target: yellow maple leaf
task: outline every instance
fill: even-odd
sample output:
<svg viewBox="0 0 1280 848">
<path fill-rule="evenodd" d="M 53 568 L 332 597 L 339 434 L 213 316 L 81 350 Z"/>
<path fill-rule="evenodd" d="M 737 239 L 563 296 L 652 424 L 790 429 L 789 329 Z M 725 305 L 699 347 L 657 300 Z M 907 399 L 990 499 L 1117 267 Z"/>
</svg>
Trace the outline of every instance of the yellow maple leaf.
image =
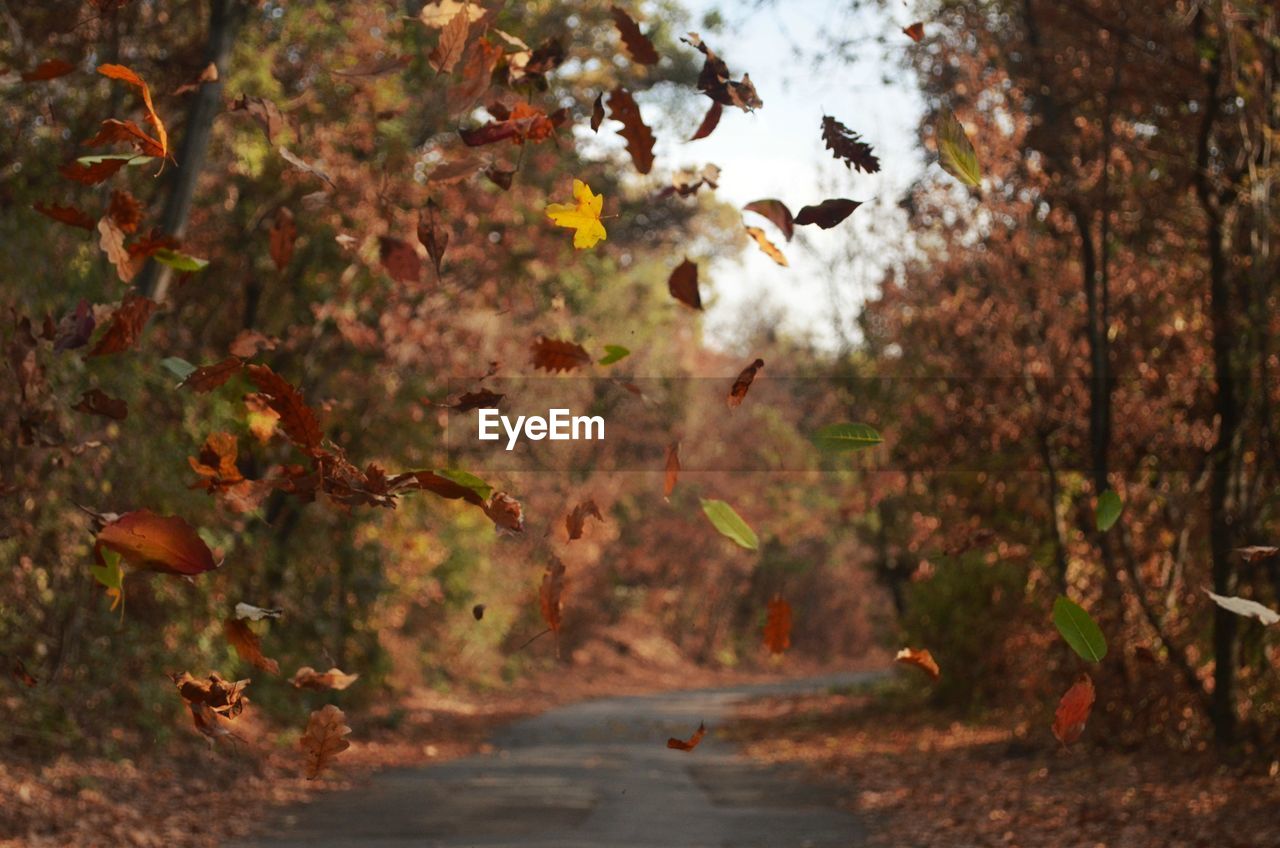
<svg viewBox="0 0 1280 848">
<path fill-rule="evenodd" d="M 604 196 L 594 194 L 586 183 L 574 178 L 573 187 L 574 204 L 548 204 L 545 211 L 549 219 L 558 226 L 575 229 L 574 243 L 575 249 L 585 249 L 593 247 L 596 243 L 607 238 L 606 230 L 600 220 Z"/>
</svg>

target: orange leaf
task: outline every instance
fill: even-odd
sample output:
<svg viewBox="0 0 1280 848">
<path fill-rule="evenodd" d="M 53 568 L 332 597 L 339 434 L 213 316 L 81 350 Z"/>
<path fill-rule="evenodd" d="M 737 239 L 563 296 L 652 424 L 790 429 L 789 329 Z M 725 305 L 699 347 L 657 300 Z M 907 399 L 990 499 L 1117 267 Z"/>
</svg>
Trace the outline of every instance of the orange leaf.
<svg viewBox="0 0 1280 848">
<path fill-rule="evenodd" d="M 705 723 L 701 721 L 699 727 L 687 741 L 672 737 L 667 740 L 667 748 L 689 752 L 695 749 L 704 737 L 706 733 Z"/>
<path fill-rule="evenodd" d="M 437 44 L 428 57 L 428 63 L 439 73 L 445 74 L 451 73 L 463 55 L 471 23 L 471 16 L 468 9 L 464 8 L 456 13 L 441 30 Z"/>
<path fill-rule="evenodd" d="M 903 32 L 915 42 L 919 42 L 923 39 L 924 33 L 924 27 L 923 22 L 915 22 L 904 28 Z"/>
<path fill-rule="evenodd" d="M 224 491 L 245 481 L 237 465 L 238 444 L 237 439 L 233 434 L 225 432 L 213 432 L 207 438 L 198 457 L 187 457 L 191 468 L 203 478 L 191 487 L 200 488 L 210 491 Z"/>
<path fill-rule="evenodd" d="M 188 672 L 170 675 L 181 697 L 190 705 L 205 705 L 213 711 L 228 718 L 234 718 L 242 712 L 247 699 L 244 695 L 244 691 L 251 681 L 247 679 L 232 682 L 224 679 L 215 672 L 211 672 L 205 680 L 196 679 Z"/>
<path fill-rule="evenodd" d="M 565 586 L 565 576 L 566 568 L 561 561 L 553 556 L 544 573 L 540 589 L 540 607 L 543 618 L 550 630 L 558 635 L 561 629 L 563 621 L 562 617 L 563 597 Z"/>
<path fill-rule="evenodd" d="M 209 549 L 193 528 L 182 518 L 174 516 L 161 516 L 144 509 L 125 514 L 99 531 L 95 547 L 105 547 L 115 551 L 135 566 L 178 575 L 196 575 L 219 567 Z"/>
<path fill-rule="evenodd" d="M 128 191 L 117 190 L 112 192 L 108 210 L 108 215 L 124 233 L 135 233 L 141 222 L 143 213 L 142 206 Z"/>
<path fill-rule="evenodd" d="M 54 59 L 44 60 L 30 71 L 21 74 L 21 79 L 26 82 L 48 81 L 68 74 L 75 70 L 75 65 L 62 59 Z"/>
<path fill-rule="evenodd" d="M 679 473 L 681 469 L 679 457 L 679 442 L 672 442 L 666 449 L 664 488 L 664 498 L 669 498 L 677 484 Z"/>
<path fill-rule="evenodd" d="M 1062 697 L 1056 711 L 1052 728 L 1055 736 L 1065 746 L 1077 740 L 1083 732 L 1095 700 L 1095 690 L 1091 679 L 1087 673 L 1081 673 L 1074 684 Z"/>
<path fill-rule="evenodd" d="M 392 237 L 383 236 L 379 238 L 381 262 L 391 278 L 401 283 L 418 283 L 420 276 L 421 262 L 417 253 L 409 243 Z"/>
<path fill-rule="evenodd" d="M 503 492 L 494 492 L 487 501 L 482 504 L 482 508 L 494 523 L 498 530 L 510 533 L 522 533 L 524 529 L 524 522 L 521 504 L 514 498 Z"/>
<path fill-rule="evenodd" d="M 156 158 L 163 158 L 165 149 L 158 140 L 151 137 L 134 122 L 109 119 L 103 121 L 97 134 L 84 142 L 86 146 L 96 147 L 124 141 L 134 146 L 141 154 Z"/>
<path fill-rule="evenodd" d="M 270 406 L 280 417 L 280 426 L 291 441 L 299 448 L 314 455 L 318 452 L 322 437 L 319 422 L 314 412 L 306 403 L 299 391 L 265 365 L 250 364 L 245 367 L 246 373 Z"/>
<path fill-rule="evenodd" d="M 121 282 L 130 282 L 141 266 L 134 259 L 126 248 L 124 242 L 124 233 L 117 223 L 110 217 L 104 217 L 97 223 L 97 228 L 100 234 L 99 245 L 115 268 Z"/>
<path fill-rule="evenodd" d="M 298 670 L 289 682 L 296 688 L 316 691 L 339 690 L 344 690 L 359 678 L 359 674 L 347 674 L 334 666 L 322 674 L 309 666 L 304 666 Z"/>
<path fill-rule="evenodd" d="M 788 267 L 788 262 L 784 254 L 773 243 L 769 241 L 766 235 L 762 229 L 750 226 L 745 226 L 746 233 L 756 242 L 759 249 L 781 266 Z"/>
<path fill-rule="evenodd" d="M 273 223 L 269 231 L 269 245 L 270 255 L 278 271 L 283 271 L 289 263 L 293 255 L 297 232 L 293 214 L 285 207 L 281 207 L 276 212 Z"/>
<path fill-rule="evenodd" d="M 895 657 L 896 662 L 914 666 L 924 671 L 935 681 L 940 678 L 940 668 L 928 650 L 923 649 L 902 648 Z"/>
<path fill-rule="evenodd" d="M 533 364 L 536 369 L 542 369 L 550 372 L 571 371 L 581 366 L 591 364 L 592 358 L 582 346 L 572 342 L 540 337 L 532 344 Z"/>
<path fill-rule="evenodd" d="M 279 666 L 276 660 L 265 657 L 262 651 L 261 642 L 258 636 L 243 620 L 231 618 L 224 621 L 224 633 L 228 641 L 244 661 L 273 675 L 279 675 Z"/>
<path fill-rule="evenodd" d="M 105 64 L 98 67 L 98 72 L 106 77 L 122 81 L 139 89 L 144 102 L 148 121 L 156 132 L 156 139 L 152 140 L 143 133 L 139 132 L 143 137 L 157 145 L 159 152 L 148 154 L 162 158 L 167 157 L 169 151 L 167 130 L 155 110 L 149 88 L 142 78 L 133 71 L 125 66 L 114 64 Z"/>
<path fill-rule="evenodd" d="M 780 654 L 786 651 L 791 645 L 792 613 L 790 605 L 779 595 L 775 595 L 768 603 L 767 619 L 764 630 L 764 643 L 773 654 Z"/>
<path fill-rule="evenodd" d="M 742 402 L 750 388 L 759 370 L 764 367 L 764 361 L 758 358 L 743 370 L 732 385 L 727 401 L 728 407 L 738 407 Z"/>
<path fill-rule="evenodd" d="M 345 725 L 345 714 L 334 705 L 330 704 L 311 714 L 306 728 L 298 744 L 304 754 L 305 772 L 308 781 L 317 778 L 332 762 L 337 755 L 350 747 L 350 743 L 345 737 L 351 732 L 351 728 Z"/>
</svg>

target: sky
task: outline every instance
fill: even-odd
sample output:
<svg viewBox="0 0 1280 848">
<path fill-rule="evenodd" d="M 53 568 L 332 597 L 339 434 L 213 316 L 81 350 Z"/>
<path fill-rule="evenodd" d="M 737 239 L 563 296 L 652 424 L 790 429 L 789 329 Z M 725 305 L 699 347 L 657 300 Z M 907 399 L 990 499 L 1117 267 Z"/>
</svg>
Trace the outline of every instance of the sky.
<svg viewBox="0 0 1280 848">
<path fill-rule="evenodd" d="M 892 210 L 901 194 L 926 168 L 915 130 L 924 107 L 911 78 L 900 69 L 900 54 L 914 45 L 900 29 L 913 22 L 905 5 L 851 12 L 841 0 L 778 0 L 758 9 L 744 0 L 688 0 L 694 21 L 718 7 L 727 24 L 726 31 L 706 39 L 735 76 L 748 71 L 764 105 L 752 114 L 728 108 L 712 136 L 690 143 L 659 138 L 657 157 L 683 164 L 715 163 L 722 169 L 717 198 L 740 207 L 759 198 L 780 198 L 793 212 L 829 197 L 846 197 L 868 203 L 838 227 L 825 231 L 812 226 L 797 228 L 796 238 L 788 245 L 774 226 L 752 213 L 744 213 L 744 223 L 761 227 L 788 258 L 791 267 L 781 268 L 751 244 L 741 262 L 719 262 L 701 273 L 715 291 L 706 319 L 710 340 L 731 345 L 744 313 L 763 297 L 783 310 L 783 327 L 791 334 L 810 335 L 823 346 L 834 347 L 841 340 L 833 325 L 832 289 L 835 285 L 846 327 L 857 306 L 878 278 L 890 248 L 879 250 L 871 228 L 892 225 Z M 824 149 L 819 127 L 824 113 L 834 116 L 873 146 L 882 166 L 873 176 L 851 171 Z M 831 60 L 821 67 L 794 57 L 795 46 L 814 53 L 828 34 L 866 42 L 853 65 Z M 863 245 L 854 264 L 843 258 L 854 241 Z"/>
</svg>

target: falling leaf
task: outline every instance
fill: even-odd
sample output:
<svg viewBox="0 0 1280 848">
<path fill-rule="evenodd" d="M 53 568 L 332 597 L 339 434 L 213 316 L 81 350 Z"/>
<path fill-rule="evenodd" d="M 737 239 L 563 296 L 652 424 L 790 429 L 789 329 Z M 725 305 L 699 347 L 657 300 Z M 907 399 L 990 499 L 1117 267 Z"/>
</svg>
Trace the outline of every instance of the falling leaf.
<svg viewBox="0 0 1280 848">
<path fill-rule="evenodd" d="M 108 179 L 121 169 L 127 165 L 132 157 L 106 157 L 92 163 L 70 162 L 59 167 L 59 173 L 66 178 L 85 185 L 96 185 Z"/>
<path fill-rule="evenodd" d="M 1113 527 L 1119 518 L 1123 510 L 1123 502 L 1115 490 L 1107 489 L 1099 496 L 1096 508 L 1096 526 L 1098 531 L 1105 533 Z"/>
<path fill-rule="evenodd" d="M 921 42 L 924 36 L 924 26 L 923 22 L 915 22 L 904 28 L 903 32 L 915 42 Z"/>
<path fill-rule="evenodd" d="M 667 748 L 689 752 L 695 749 L 705 736 L 706 732 L 705 723 L 701 722 L 699 726 L 687 741 L 672 737 L 667 740 Z"/>
<path fill-rule="evenodd" d="M 532 344 L 532 361 L 535 368 L 552 372 L 571 371 L 591 363 L 592 358 L 581 345 L 572 342 L 552 339 L 540 336 Z"/>
<path fill-rule="evenodd" d="M 598 133 L 599 128 L 605 118 L 605 110 L 603 102 L 603 92 L 595 98 L 592 108 L 592 113 L 589 124 L 593 132 Z"/>
<path fill-rule="evenodd" d="M 659 60 L 659 56 L 650 39 L 644 35 L 635 21 L 623 10 L 616 6 L 611 6 L 611 12 L 626 51 L 634 62 L 644 65 L 655 65 Z"/>
<path fill-rule="evenodd" d="M 764 360 L 757 358 L 741 372 L 732 385 L 727 400 L 728 407 L 735 408 L 740 406 L 756 377 L 759 370 L 764 367 Z"/>
<path fill-rule="evenodd" d="M 472 611 L 473 618 L 477 621 L 483 620 L 486 608 L 486 605 L 481 603 L 473 606 Z"/>
<path fill-rule="evenodd" d="M 234 609 L 235 618 L 252 621 L 260 621 L 266 619 L 279 619 L 283 614 L 283 608 L 263 608 L 243 602 L 238 602 Z"/>
<path fill-rule="evenodd" d="M 67 225 L 87 230 L 91 232 L 95 229 L 95 219 L 91 216 L 75 207 L 37 202 L 31 207 L 41 214 L 51 219 Z"/>
<path fill-rule="evenodd" d="M 336 189 L 336 185 L 331 177 L 324 171 L 318 167 L 307 162 L 291 152 L 286 147 L 281 146 L 277 149 L 283 159 L 298 170 L 316 177 L 328 184 L 332 188 Z"/>
<path fill-rule="evenodd" d="M 541 142 L 552 137 L 556 128 L 569 117 L 565 109 L 549 115 L 525 102 L 519 102 L 505 116 L 476 128 L 460 129 L 459 134 L 466 145 L 472 147 L 486 145 L 510 139 L 514 145 L 522 145 L 528 142 Z"/>
<path fill-rule="evenodd" d="M 729 504 L 723 501 L 703 498 L 701 502 L 702 509 L 716 530 L 743 548 L 754 551 L 758 549 L 758 538 L 754 532 Z"/>
<path fill-rule="evenodd" d="M 1090 662 L 1100 662 L 1108 652 L 1104 635 L 1098 626 L 1084 609 L 1065 596 L 1059 596 L 1055 601 L 1053 609 L 1053 622 L 1064 639 L 1079 656 Z"/>
<path fill-rule="evenodd" d="M 48 81 L 68 74 L 77 69 L 75 65 L 65 60 L 56 58 L 43 61 L 31 70 L 21 74 L 21 79 L 26 82 Z"/>
<path fill-rule="evenodd" d="M 813 437 L 814 444 L 821 450 L 831 452 L 840 452 L 863 449 L 881 444 L 883 440 L 879 433 L 868 425 L 852 423 L 827 425 L 817 431 Z"/>
<path fill-rule="evenodd" d="M 704 186 L 710 189 L 717 189 L 720 176 L 720 168 L 713 164 L 709 164 L 700 169 L 682 169 L 672 174 L 671 185 L 666 187 L 659 192 L 659 197 L 666 197 L 676 194 L 682 197 L 689 197 L 695 195 Z"/>
<path fill-rule="evenodd" d="M 277 661 L 266 657 L 263 653 L 259 636 L 241 618 L 229 618 L 223 622 L 225 636 L 242 660 L 273 675 L 279 675 L 279 665 Z"/>
<path fill-rule="evenodd" d="M 276 349 L 279 340 L 265 335 L 257 330 L 246 329 L 239 332 L 228 348 L 228 352 L 233 356 L 245 359 L 251 358 L 264 350 L 270 351 Z"/>
<path fill-rule="evenodd" d="M 589 249 L 608 236 L 600 219 L 603 205 L 603 195 L 594 195 L 589 185 L 579 179 L 573 179 L 573 190 L 574 204 L 548 204 L 545 210 L 547 216 L 555 225 L 575 229 L 574 244 L 575 249 Z"/>
<path fill-rule="evenodd" d="M 87 344 L 96 326 L 91 308 L 87 300 L 81 299 L 72 311 L 63 316 L 55 329 L 54 348 L 55 352 L 77 349 Z"/>
<path fill-rule="evenodd" d="M 895 657 L 895 661 L 907 665 L 912 665 L 924 671 L 935 681 L 940 678 L 940 668 L 928 649 L 922 649 L 902 648 Z"/>
<path fill-rule="evenodd" d="M 625 358 L 631 354 L 631 350 L 623 346 L 615 345 L 604 345 L 605 356 L 598 360 L 597 364 L 604 365 L 611 365 Z"/>
<path fill-rule="evenodd" d="M 124 576 L 121 564 L 121 555 L 113 550 L 101 549 L 96 551 L 98 563 L 90 566 L 91 576 L 107 590 L 106 594 L 112 601 L 110 610 L 114 611 L 123 601 L 123 582 Z M 122 618 L 124 610 L 122 606 L 121 611 Z"/>
<path fill-rule="evenodd" d="M 295 688 L 317 691 L 344 690 L 359 678 L 359 674 L 348 674 L 335 667 L 323 673 L 318 672 L 310 666 L 304 666 L 298 670 L 289 681 Z"/>
<path fill-rule="evenodd" d="M 196 575 L 218 567 L 209 549 L 193 528 L 182 518 L 174 516 L 161 516 L 144 509 L 123 514 L 118 520 L 106 525 L 97 535 L 95 549 L 106 548 L 115 551 L 134 566 L 178 575 Z"/>
<path fill-rule="evenodd" d="M 179 251 L 161 247 L 154 250 L 151 254 L 159 262 L 181 272 L 193 272 L 202 270 L 209 265 L 208 260 L 201 259 Z"/>
<path fill-rule="evenodd" d="M 454 469 L 440 469 L 435 472 L 420 472 L 415 476 L 421 488 L 448 499 L 463 499 L 480 507 L 492 494 L 494 489 L 482 479 L 465 471 Z"/>
<path fill-rule="evenodd" d="M 981 182 L 981 172 L 976 152 L 961 123 L 951 112 L 947 112 L 938 121 L 935 130 L 940 163 L 944 170 L 966 185 L 977 188 Z"/>
<path fill-rule="evenodd" d="M 676 486 L 681 468 L 679 457 L 679 442 L 672 442 L 666 447 L 664 485 L 664 498 L 669 499 Z"/>
<path fill-rule="evenodd" d="M 1226 610 L 1240 616 L 1257 619 L 1266 627 L 1280 622 L 1280 614 L 1254 601 L 1242 598 L 1218 595 L 1206 589 L 1205 591 L 1216 604 Z"/>
<path fill-rule="evenodd" d="M 418 254 L 411 245 L 402 240 L 382 235 L 379 239 L 380 249 L 380 260 L 392 279 L 402 283 L 413 284 L 419 281 L 421 270 L 421 263 Z"/>
<path fill-rule="evenodd" d="M 562 612 L 566 567 L 557 557 L 552 557 L 544 572 L 539 593 L 541 614 L 548 628 L 556 635 L 558 644 L 558 637 L 563 623 Z"/>
<path fill-rule="evenodd" d="M 717 103 L 727 106 L 736 106 L 747 112 L 763 106 L 748 75 L 744 74 L 741 81 L 733 81 L 727 66 L 701 39 L 696 33 L 689 33 L 687 37 L 680 39 L 702 52 L 705 58 L 697 83 L 697 88 Z"/>
<path fill-rule="evenodd" d="M 792 239 L 794 231 L 794 219 L 788 207 L 778 199 L 762 199 L 750 203 L 743 207 L 745 211 L 750 211 L 760 215 L 775 225 L 783 234 L 787 242 Z"/>
<path fill-rule="evenodd" d="M 483 408 L 498 408 L 498 404 L 506 396 L 501 393 L 495 393 L 485 389 L 475 392 L 464 393 L 450 408 L 458 412 L 466 412 Z"/>
<path fill-rule="evenodd" d="M 164 124 L 155 110 L 149 88 L 142 78 L 129 68 L 116 64 L 103 64 L 98 67 L 98 73 L 109 78 L 124 82 L 138 89 L 144 102 L 147 121 L 156 133 L 156 137 L 152 138 L 136 128 L 131 122 L 114 122 L 125 127 L 129 134 L 134 136 L 139 145 L 140 150 L 148 155 L 163 159 L 169 155 L 168 135 Z"/>
<path fill-rule="evenodd" d="M 245 367 L 245 372 L 271 407 L 280 417 L 280 426 L 291 441 L 302 450 L 314 454 L 319 448 L 322 436 L 318 420 L 313 410 L 307 405 L 299 391 L 265 365 L 250 364 Z"/>
<path fill-rule="evenodd" d="M 24 662 L 21 658 L 15 658 L 11 671 L 14 679 L 28 688 L 33 688 L 38 685 L 38 680 L 28 672 Z"/>
<path fill-rule="evenodd" d="M 723 108 L 719 102 L 713 102 L 701 123 L 695 133 L 689 140 L 692 141 L 701 139 L 710 135 L 716 128 L 722 116 Z"/>
<path fill-rule="evenodd" d="M 518 534 L 524 532 L 524 520 L 522 506 L 516 499 L 503 492 L 495 492 L 481 505 L 484 511 L 493 522 L 499 531 Z"/>
<path fill-rule="evenodd" d="M 750 226 L 745 226 L 745 230 L 750 237 L 755 241 L 762 252 L 763 252 L 779 265 L 784 267 L 788 267 L 788 262 L 785 256 L 773 243 L 769 241 L 766 235 L 762 229 Z"/>
<path fill-rule="evenodd" d="M 1236 549 L 1236 553 L 1240 554 L 1246 562 L 1252 563 L 1266 560 L 1280 553 L 1280 547 L 1255 545 Z"/>
<path fill-rule="evenodd" d="M 247 700 L 243 692 L 252 680 L 244 679 L 232 682 L 224 679 L 215 672 L 211 672 L 204 680 L 195 678 L 188 671 L 180 674 L 170 675 L 181 697 L 190 704 L 205 704 L 217 714 L 232 719 L 240 715 Z"/>
<path fill-rule="evenodd" d="M 285 124 L 285 119 L 275 103 L 262 97 L 241 94 L 229 107 L 230 112 L 244 112 L 259 125 L 269 144 L 274 145 Z M 283 157 L 297 168 L 301 160 L 294 162 L 295 157 L 283 148 L 280 149 Z M 304 163 L 300 163 L 302 168 L 309 169 Z"/>
<path fill-rule="evenodd" d="M 702 310 L 702 304 L 698 287 L 698 266 L 686 257 L 683 262 L 674 269 L 669 278 L 668 283 L 669 293 L 678 301 L 696 310 Z"/>
<path fill-rule="evenodd" d="M 642 174 L 648 174 L 652 168 L 654 160 L 653 150 L 656 140 L 651 130 L 644 122 L 638 105 L 630 93 L 624 88 L 617 88 L 610 93 L 607 101 L 610 117 L 621 122 L 624 127 L 618 132 L 626 141 L 626 147 L 638 172 Z"/>
<path fill-rule="evenodd" d="M 195 79 L 188 83 L 181 85 L 173 91 L 173 95 L 176 96 L 192 92 L 197 90 L 205 83 L 218 81 L 219 77 L 217 65 L 210 61 Z"/>
<path fill-rule="evenodd" d="M 417 228 L 417 238 L 426 250 L 433 263 L 438 278 L 440 274 L 442 262 L 450 237 L 449 229 L 443 225 L 438 214 L 439 208 L 434 199 L 429 199 L 426 206 L 425 215 L 420 213 Z"/>
<path fill-rule="evenodd" d="M 292 258 L 298 233 L 292 212 L 288 208 L 281 206 L 276 212 L 271 226 L 268 233 L 270 256 L 277 270 L 283 272 L 290 262 Z"/>
<path fill-rule="evenodd" d="M 763 642 L 772 654 L 778 655 L 787 651 L 791 647 L 792 611 L 790 605 L 779 595 L 775 595 L 768 603 L 766 621 L 763 633 Z"/>
<path fill-rule="evenodd" d="M 569 541 L 580 539 L 584 533 L 586 517 L 593 517 L 599 521 L 605 521 L 593 499 L 587 499 L 577 504 L 566 517 L 566 528 Z"/>
<path fill-rule="evenodd" d="M 122 232 L 131 234 L 137 232 L 143 216 L 142 204 L 127 191 L 117 190 L 111 193 L 108 211 L 108 216 L 119 228 Z"/>
<path fill-rule="evenodd" d="M 1095 700 L 1095 690 L 1089 674 L 1081 673 L 1070 689 L 1063 695 L 1056 710 L 1052 728 L 1055 736 L 1065 747 L 1079 739 L 1083 732 Z"/>
<path fill-rule="evenodd" d="M 100 247 L 114 267 L 121 282 L 127 283 L 131 281 L 141 266 L 135 262 L 125 247 L 125 238 L 124 233 L 118 225 L 109 217 L 104 217 L 98 221 L 97 228 L 100 234 L 99 243 Z"/>
<path fill-rule="evenodd" d="M 483 171 L 484 176 L 496 185 L 506 191 L 510 189 L 516 172 L 515 168 L 504 166 L 496 163 L 493 165 L 485 168 Z"/>
<path fill-rule="evenodd" d="M 431 28 L 442 28 L 448 25 L 461 13 L 465 13 L 469 23 L 479 20 L 484 14 L 484 8 L 477 2 L 463 2 L 463 0 L 438 0 L 423 5 L 420 11 L 418 21 Z"/>
<path fill-rule="evenodd" d="M 451 73 L 463 56 L 471 23 L 471 17 L 468 10 L 462 9 L 441 30 L 437 44 L 428 57 L 428 62 L 439 73 L 444 74 Z"/>
<path fill-rule="evenodd" d="M 94 357 L 121 352 L 132 348 L 140 336 L 143 328 L 157 304 L 149 299 L 138 294 L 129 294 L 112 314 L 107 330 L 99 339 L 87 356 Z"/>
<path fill-rule="evenodd" d="M 822 135 L 826 149 L 832 151 L 833 158 L 845 161 L 846 167 L 867 173 L 874 173 L 880 171 L 880 164 L 870 145 L 862 141 L 859 134 L 851 130 L 833 117 L 824 115 L 822 122 Z"/>
<path fill-rule="evenodd" d="M 311 714 L 306 728 L 299 741 L 299 746 L 304 755 L 305 773 L 308 780 L 314 780 L 327 768 L 331 765 L 336 756 L 350 747 L 350 743 L 345 737 L 351 733 L 351 728 L 346 725 L 344 712 L 333 705 L 329 704 Z"/>
<path fill-rule="evenodd" d="M 188 388 L 199 393 L 205 393 L 224 384 L 234 376 L 240 372 L 244 364 L 243 360 L 236 356 L 231 356 L 217 363 L 196 368 L 186 377 L 182 381 L 178 386 Z"/>
<path fill-rule="evenodd" d="M 127 418 L 128 411 L 127 402 L 109 396 L 99 389 L 95 388 L 82 393 L 81 400 L 72 407 L 74 410 L 104 417 L 119 421 Z"/>
<path fill-rule="evenodd" d="M 814 224 L 823 229 L 829 229 L 839 224 L 851 214 L 862 202 L 841 198 L 838 199 L 828 199 L 815 206 L 805 206 L 795 215 L 795 224 L 800 225 Z"/>
</svg>

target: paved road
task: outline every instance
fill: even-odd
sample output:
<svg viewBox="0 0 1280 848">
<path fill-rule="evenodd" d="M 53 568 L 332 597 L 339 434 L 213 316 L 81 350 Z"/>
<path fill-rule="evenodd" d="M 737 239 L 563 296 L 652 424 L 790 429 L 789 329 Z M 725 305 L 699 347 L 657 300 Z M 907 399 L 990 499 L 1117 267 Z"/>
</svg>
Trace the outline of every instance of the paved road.
<svg viewBox="0 0 1280 848">
<path fill-rule="evenodd" d="M 317 803 L 287 811 L 267 832 L 272 837 L 240 844 L 242 848 L 601 848 L 854 848 L 863 842 L 863 832 L 855 818 L 837 807 L 835 792 L 808 784 L 795 773 L 752 764 L 715 736 L 714 728 L 725 720 L 733 703 L 753 696 L 807 691 L 866 682 L 872 675 L 850 674 L 770 684 L 590 701 L 557 709 L 510 725 L 495 736 L 493 753 L 432 766 L 381 772 L 366 787 L 321 797 Z M 665 748 L 668 736 L 687 737 L 703 719 L 712 730 L 692 754 Z"/>
</svg>

